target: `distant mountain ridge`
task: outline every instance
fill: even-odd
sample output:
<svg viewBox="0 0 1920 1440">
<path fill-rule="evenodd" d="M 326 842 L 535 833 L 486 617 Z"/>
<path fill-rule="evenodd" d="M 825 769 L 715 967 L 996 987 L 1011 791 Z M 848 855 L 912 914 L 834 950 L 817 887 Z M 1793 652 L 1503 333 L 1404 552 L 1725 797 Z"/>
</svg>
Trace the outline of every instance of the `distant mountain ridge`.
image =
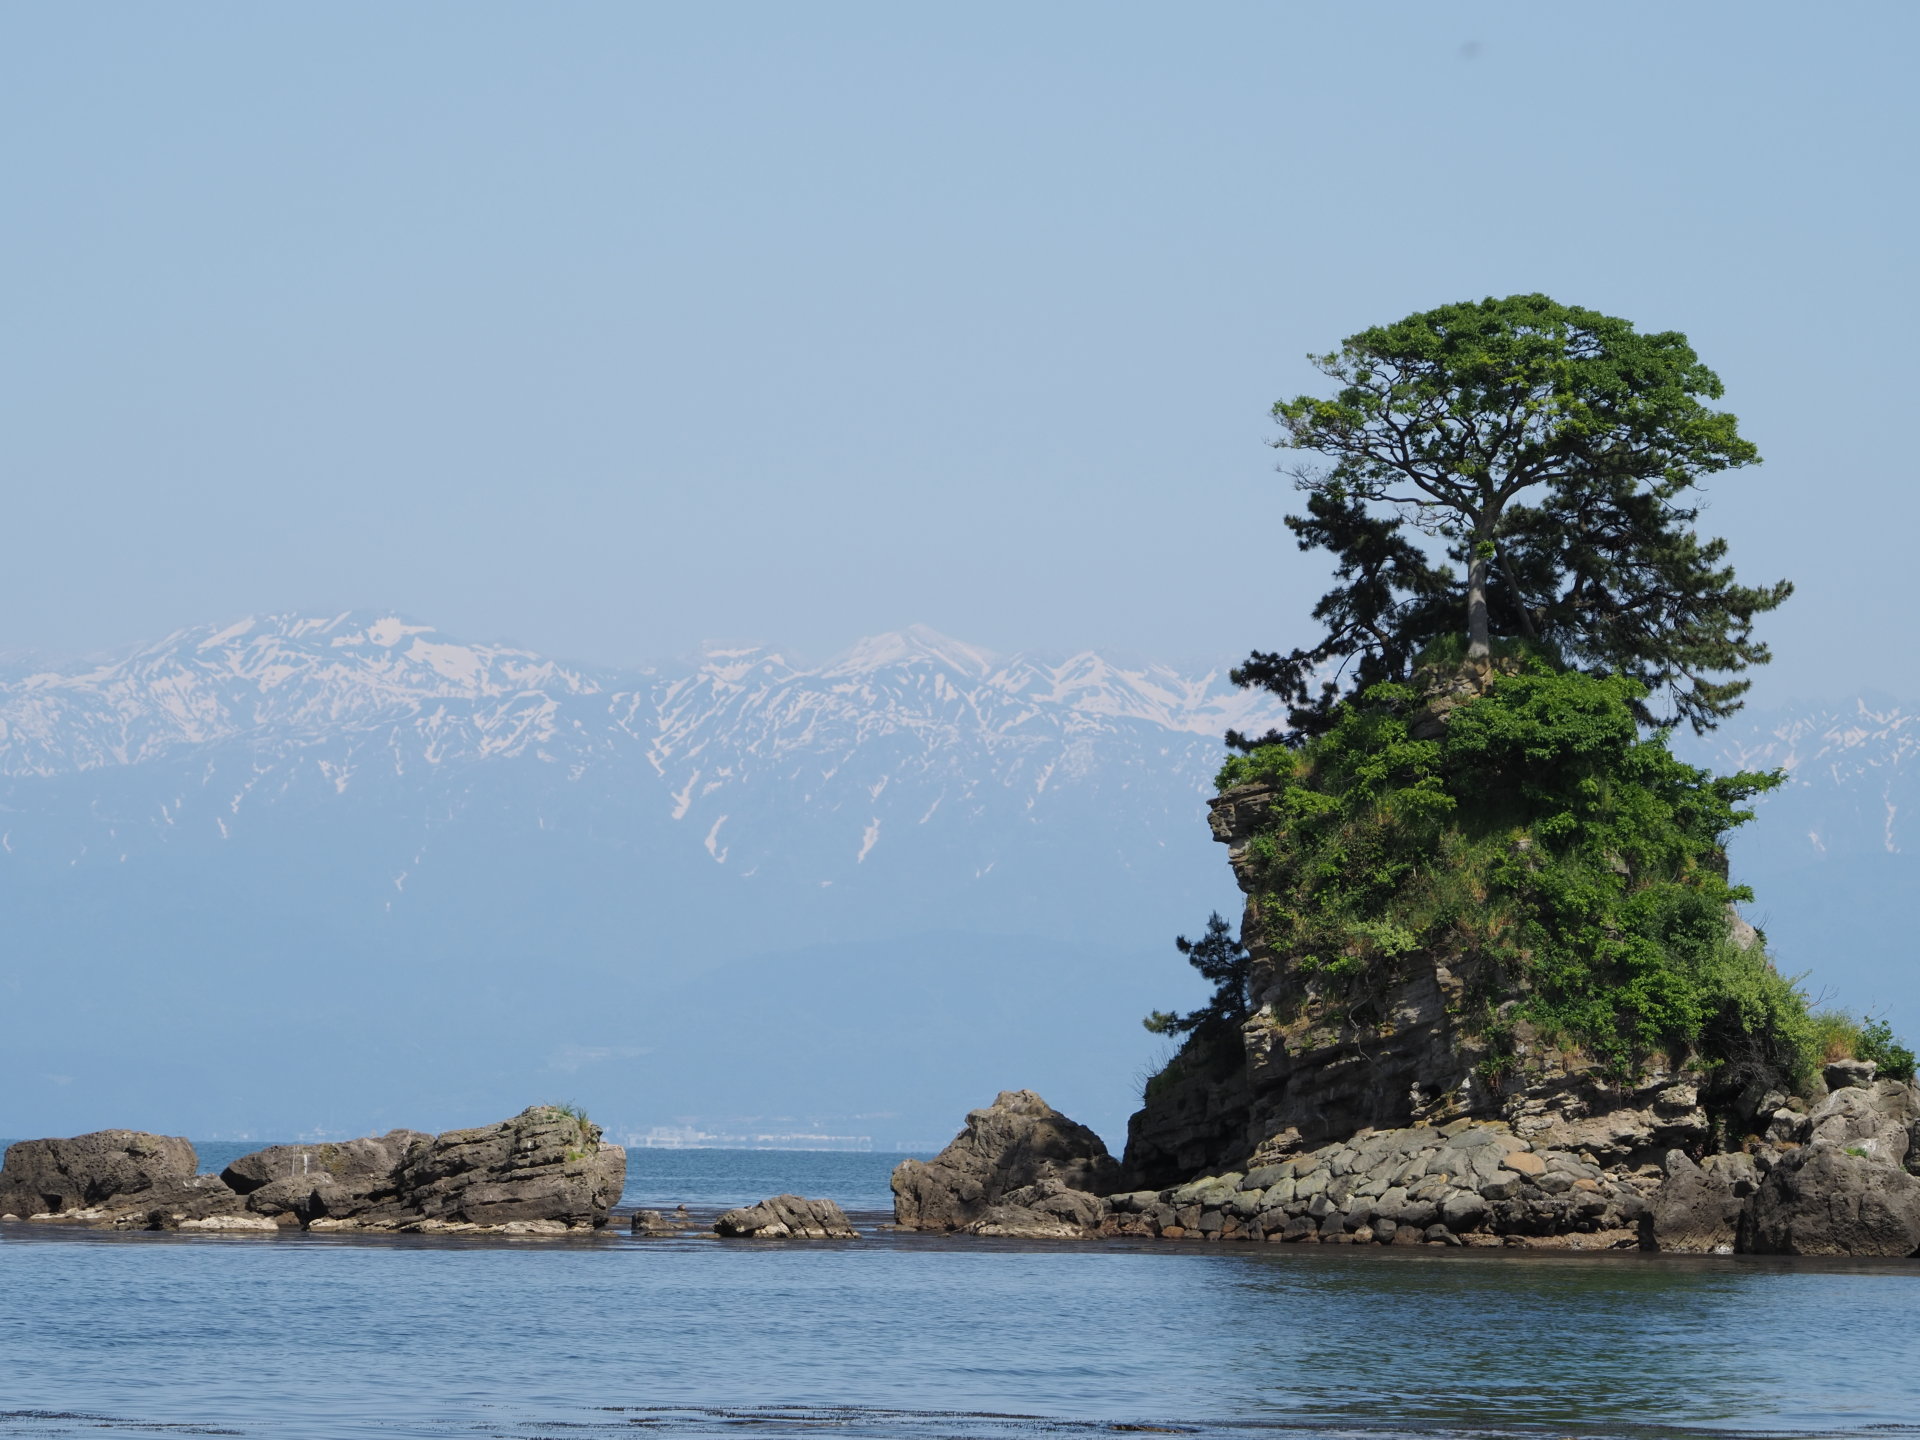
<svg viewBox="0 0 1920 1440">
<path fill-rule="evenodd" d="M 591 1015 L 524 1017 L 475 1002 L 471 1019 L 496 1045 L 521 1047 L 520 1081 L 575 1084 L 624 1071 L 635 1093 L 608 1117 L 639 1131 L 667 1123 L 764 1134 L 767 1097 L 808 1098 L 794 1131 L 888 1131 L 875 1107 L 922 1139 L 1001 1085 L 991 1054 L 1055 1051 L 1056 1093 L 1099 1088 L 1116 1126 L 1146 1050 L 1137 1015 L 1188 988 L 1170 939 L 1234 897 L 1203 822 L 1224 729 L 1268 724 L 1267 710 L 1214 670 L 1118 665 L 1097 655 L 1000 657 L 921 628 L 866 639 L 823 665 L 799 665 L 770 648 L 717 647 L 690 662 L 624 669 L 567 665 L 512 647 L 470 644 L 394 615 L 279 616 L 187 630 L 116 660 L 43 670 L 0 683 L 0 883 L 17 923 L 13 981 L 41 992 L 44 1016 L 105 1008 L 100 1047 L 141 1046 L 142 1012 L 96 972 L 127 967 L 158 1005 L 205 1004 L 182 1031 L 212 1050 L 234 1026 L 266 1028 L 306 1066 L 355 1022 L 342 1011 L 330 1022 L 272 997 L 318 974 L 383 996 L 378 1025 L 415 1070 L 393 1088 L 430 1089 L 450 1114 L 510 1085 L 416 1038 L 449 990 L 509 993 L 530 980 L 601 1001 Z M 762 1027 L 804 1046 L 840 1024 L 835 989 L 860 988 L 879 1009 L 818 1058 L 839 1076 L 772 1084 L 733 1057 L 718 1094 L 706 1059 L 749 1008 L 798 983 Z M 1110 1020 L 1063 1050 L 1040 1007 L 986 1020 L 1035 986 L 1097 992 Z M 979 1084 L 911 1114 L 912 1079 L 876 1073 L 919 1068 L 931 1085 L 969 1049 Z M 84 1069 L 42 1025 L 19 1038 L 63 1097 Z M 228 1103 L 214 1129 L 257 1128 L 256 1098 Z M 725 973 L 754 991 L 746 1003 L 700 988 Z M 373 1083 L 355 1080 L 360 1114 L 374 1111 Z M 516 1022 L 536 1025 L 537 1043 L 508 1040 Z M 328 1124 L 300 1109 L 299 1129 Z"/>
<path fill-rule="evenodd" d="M 797 664 L 772 647 L 716 646 L 689 661 L 621 668 L 564 663 L 513 647 L 470 643 L 389 613 L 265 617 L 189 629 L 111 660 L 12 668 L 0 682 L 0 890 L 12 942 L 0 956 L 0 1111 L 13 1134 L 123 1124 L 259 1135 L 485 1121 L 538 1097 L 581 1098 L 620 1130 L 940 1139 L 961 1113 L 1010 1085 L 1028 1085 L 1116 1137 L 1156 1046 L 1138 1016 L 1199 998 L 1170 941 L 1240 901 L 1204 821 L 1226 729 L 1266 730 L 1277 709 L 1210 668 L 997 655 L 919 627 L 866 639 L 820 665 Z M 1920 710 L 1861 700 L 1743 715 L 1681 753 L 1717 769 L 1787 767 L 1794 778 L 1734 840 L 1732 859 L 1784 964 L 1857 1007 L 1884 1007 L 1909 1034 L 1920 1029 L 1920 999 L 1904 934 Z"/>
</svg>

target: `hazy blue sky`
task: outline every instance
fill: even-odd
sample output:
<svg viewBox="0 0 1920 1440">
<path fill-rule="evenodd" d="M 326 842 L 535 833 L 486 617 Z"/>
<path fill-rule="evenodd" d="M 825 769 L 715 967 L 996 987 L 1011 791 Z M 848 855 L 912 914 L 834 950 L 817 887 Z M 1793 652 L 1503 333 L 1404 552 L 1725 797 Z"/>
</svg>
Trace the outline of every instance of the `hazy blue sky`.
<svg viewBox="0 0 1920 1440">
<path fill-rule="evenodd" d="M 1712 515 L 1748 579 L 1795 578 L 1802 593 L 1767 629 L 1781 657 L 1760 698 L 1914 686 L 1915 95 L 1920 8 L 1909 4 L 850 4 L 33 4 L 0 5 L 0 166 L 6 564 L 0 567 L 0 647 L 94 648 L 258 609 L 394 605 L 456 632 L 607 661 L 684 651 L 705 636 L 776 638 L 812 654 L 915 619 L 999 649 L 1095 644 L 1181 657 L 1292 643 L 1323 576 L 1278 526 L 1290 495 L 1273 471 L 1267 405 L 1314 380 L 1301 358 L 1361 326 L 1449 300 L 1536 289 L 1692 337 L 1770 463 L 1722 483 Z"/>
</svg>

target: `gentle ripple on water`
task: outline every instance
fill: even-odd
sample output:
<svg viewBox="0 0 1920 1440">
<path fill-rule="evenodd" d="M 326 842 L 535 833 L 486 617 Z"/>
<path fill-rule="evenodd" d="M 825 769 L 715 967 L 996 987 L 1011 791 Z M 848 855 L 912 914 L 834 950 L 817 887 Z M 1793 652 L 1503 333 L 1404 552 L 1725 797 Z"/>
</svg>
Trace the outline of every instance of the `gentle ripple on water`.
<svg viewBox="0 0 1920 1440">
<path fill-rule="evenodd" d="M 485 1241 L 121 1234 L 0 1226 L 0 1435 L 225 1434 L 291 1440 L 410 1436 L 801 1435 L 988 1437 L 1174 1427 L 1198 1434 L 1404 1435 L 1920 1434 L 1919 1265 L 1808 1266 L 1764 1261 L 1202 1245 L 1027 1245 L 872 1234 L 859 1242 L 773 1245 L 702 1240 Z M 640 1165 L 639 1197 L 709 1209 L 789 1188 L 872 1209 L 893 1156 L 706 1155 Z"/>
</svg>

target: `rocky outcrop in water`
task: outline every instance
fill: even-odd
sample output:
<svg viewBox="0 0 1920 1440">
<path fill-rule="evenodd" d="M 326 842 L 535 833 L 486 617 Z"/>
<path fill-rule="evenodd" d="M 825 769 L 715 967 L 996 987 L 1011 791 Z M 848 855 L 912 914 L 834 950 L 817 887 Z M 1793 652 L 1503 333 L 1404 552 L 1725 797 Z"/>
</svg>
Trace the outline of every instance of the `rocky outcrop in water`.
<svg viewBox="0 0 1920 1440">
<path fill-rule="evenodd" d="M 600 1129 L 578 1115 L 549 1106 L 534 1106 L 509 1120 L 492 1125 L 447 1132 L 409 1148 L 395 1173 L 396 1195 L 391 1210 L 374 1209 L 357 1222 L 364 1228 L 472 1229 L 524 1233 L 589 1230 L 603 1225 L 625 1184 L 625 1149 L 602 1142 Z"/>
<path fill-rule="evenodd" d="M 638 1209 L 630 1218 L 629 1233 L 642 1238 L 669 1238 L 684 1235 L 699 1228 L 682 1205 L 677 1212 L 669 1213 L 654 1209 Z"/>
<path fill-rule="evenodd" d="M 276 1146 L 239 1158 L 219 1176 L 194 1174 L 198 1159 L 187 1140 L 111 1130 L 72 1139 L 21 1142 L 9 1148 L 0 1177 L 0 1212 L 26 1218 L 137 1228 L 371 1230 L 441 1233 L 569 1234 L 602 1227 L 625 1182 L 625 1151 L 602 1141 L 600 1129 L 581 1117 L 554 1107 L 534 1106 L 505 1122 L 433 1136 L 407 1130 L 336 1144 Z"/>
<path fill-rule="evenodd" d="M 1657 1167 L 1668 1148 L 1698 1149 L 1708 1140 L 1709 1118 L 1700 1103 L 1699 1078 L 1653 1054 L 1635 1082 L 1623 1085 L 1587 1057 L 1554 1048 L 1520 1021 L 1513 1026 L 1518 1070 L 1495 1081 L 1487 1080 L 1488 1040 L 1462 1024 L 1470 992 L 1489 978 L 1473 972 L 1474 958 L 1411 957 L 1364 1024 L 1293 957 L 1276 954 L 1264 941 L 1253 840 L 1272 824 L 1273 786 L 1257 782 L 1227 790 L 1211 801 L 1210 823 L 1248 900 L 1243 936 L 1248 949 L 1254 1015 L 1236 1035 L 1188 1050 L 1150 1083 L 1145 1102 L 1130 1121 L 1125 1163 L 1127 1185 L 1157 1189 L 1203 1174 L 1276 1162 L 1368 1129 L 1376 1132 L 1469 1120 L 1504 1123 L 1534 1144 L 1590 1154 L 1608 1166 Z"/>
<path fill-rule="evenodd" d="M 856 1239 L 859 1235 L 839 1205 L 832 1200 L 807 1198 L 789 1194 L 771 1197 L 752 1206 L 731 1210 L 718 1217 L 713 1232 L 723 1238 L 766 1239 Z"/>
<path fill-rule="evenodd" d="M 1828 1080 L 1854 1081 L 1834 1090 L 1804 1116 L 1793 1115 L 1791 1124 L 1775 1117 L 1779 1142 L 1758 1148 L 1763 1175 L 1740 1209 L 1736 1247 L 1761 1254 L 1900 1256 L 1920 1254 L 1920 1180 L 1910 1170 L 1920 1163 L 1920 1087 L 1897 1081 L 1875 1081 L 1872 1065 L 1848 1061 L 1845 1066 L 1828 1066 Z"/>
<path fill-rule="evenodd" d="M 897 1226 L 911 1230 L 955 1231 L 985 1223 L 990 1234 L 1049 1231 L 1048 1238 L 1085 1231 L 1077 1217 L 1090 1217 L 1096 1226 L 1104 1209 L 1099 1197 L 1115 1187 L 1120 1171 L 1097 1133 L 1055 1111 L 1038 1094 L 1025 1090 L 1001 1092 L 992 1106 L 969 1112 L 963 1132 L 931 1161 L 904 1160 L 891 1177 Z"/>
<path fill-rule="evenodd" d="M 1907 1167 L 1920 1161 L 1920 1089 L 1906 1082 L 1872 1082 L 1872 1067 L 1853 1062 L 1831 1078 L 1867 1080 L 1835 1090 L 1810 1108 L 1791 1109 L 1780 1096 L 1767 1096 L 1756 1117 L 1768 1127 L 1744 1149 L 1695 1157 L 1672 1148 L 1657 1166 L 1640 1163 L 1649 1137 L 1662 1135 L 1693 1106 L 1689 1094 L 1659 1097 L 1644 1111 L 1611 1111 L 1597 1124 L 1563 1118 L 1528 1135 L 1519 1124 L 1457 1120 L 1448 1124 L 1366 1132 L 1278 1161 L 1201 1177 L 1184 1185 L 1109 1196 L 1104 1233 L 1175 1239 L 1426 1243 L 1660 1250 L 1683 1253 L 1902 1256 L 1920 1254 L 1920 1181 Z"/>
<path fill-rule="evenodd" d="M 142 1207 L 193 1181 L 198 1157 L 188 1140 L 126 1130 L 106 1130 L 73 1137 L 19 1141 L 7 1148 L 0 1172 L 0 1212 L 23 1218 L 46 1213 L 76 1214 Z"/>
<path fill-rule="evenodd" d="M 399 1169 L 412 1149 L 432 1142 L 433 1136 L 418 1131 L 394 1130 L 382 1137 L 368 1137 L 336 1143 L 273 1146 L 239 1158 L 221 1173 L 220 1180 L 244 1197 L 247 1210 L 286 1225 L 309 1225 L 321 1219 L 343 1220 L 394 1207 L 399 1201 Z"/>
<path fill-rule="evenodd" d="M 1758 1253 L 1823 1256 L 1910 1256 L 1920 1252 L 1920 1180 L 1899 1167 L 1838 1146 L 1819 1142 L 1787 1155 L 1773 1165 L 1742 1216 L 1739 1248 Z"/>
<path fill-rule="evenodd" d="M 1741 1219 L 1764 1174 L 1752 1156 L 1744 1153 L 1712 1154 L 1699 1163 L 1677 1149 L 1666 1156 L 1663 1181 L 1653 1199 L 1648 1219 L 1648 1237 L 1653 1248 L 1678 1253 L 1730 1253 L 1737 1247 Z"/>
</svg>

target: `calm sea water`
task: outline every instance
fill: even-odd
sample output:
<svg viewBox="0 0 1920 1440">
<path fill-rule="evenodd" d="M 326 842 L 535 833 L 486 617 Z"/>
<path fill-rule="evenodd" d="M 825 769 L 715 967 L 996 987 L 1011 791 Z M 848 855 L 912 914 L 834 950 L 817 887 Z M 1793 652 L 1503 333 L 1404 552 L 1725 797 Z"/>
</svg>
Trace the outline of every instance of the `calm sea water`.
<svg viewBox="0 0 1920 1440">
<path fill-rule="evenodd" d="M 1010 1437 L 1166 1429 L 1201 1435 L 1669 1436 L 1679 1434 L 1920 1435 L 1920 1262 L 1826 1266 L 1763 1261 L 1263 1246 L 1006 1244 L 871 1233 L 859 1242 L 770 1244 L 685 1240 L 506 1241 L 112 1234 L 13 1224 L 0 1228 L 0 1436 L 223 1435 L 258 1437 L 596 1437 L 634 1434 L 895 1437 Z M 627 1202 L 707 1212 L 783 1190 L 829 1196 L 878 1223 L 893 1155 L 635 1151 Z M 209 1169 L 247 1147 L 200 1147 Z"/>
</svg>

